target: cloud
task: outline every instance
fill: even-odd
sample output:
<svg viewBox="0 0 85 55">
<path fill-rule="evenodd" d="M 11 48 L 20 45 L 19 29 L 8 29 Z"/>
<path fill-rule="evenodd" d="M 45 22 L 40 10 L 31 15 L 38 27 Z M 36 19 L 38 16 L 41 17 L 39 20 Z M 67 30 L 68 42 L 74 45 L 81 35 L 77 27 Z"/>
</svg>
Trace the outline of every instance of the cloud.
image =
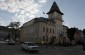
<svg viewBox="0 0 85 55">
<path fill-rule="evenodd" d="M 39 0 L 40 3 L 46 3 L 46 0 Z"/>
<path fill-rule="evenodd" d="M 36 17 L 37 13 L 38 14 L 40 6 L 41 8 L 43 4 L 46 3 L 47 0 L 36 0 L 37 1 L 39 2 L 35 2 L 35 0 L 5 0 L 0 0 L 0 9 L 2 10 L 6 10 L 12 13 L 16 13 L 14 14 L 16 15 L 11 18 L 15 21 L 19 21 L 23 23 L 24 23 L 33 18 Z"/>
<path fill-rule="evenodd" d="M 70 23 L 66 22 L 62 23 L 70 28 L 72 27 L 76 27 Z"/>
<path fill-rule="evenodd" d="M 4 0 L 0 0 L 1 1 L 6 1 Z"/>
</svg>

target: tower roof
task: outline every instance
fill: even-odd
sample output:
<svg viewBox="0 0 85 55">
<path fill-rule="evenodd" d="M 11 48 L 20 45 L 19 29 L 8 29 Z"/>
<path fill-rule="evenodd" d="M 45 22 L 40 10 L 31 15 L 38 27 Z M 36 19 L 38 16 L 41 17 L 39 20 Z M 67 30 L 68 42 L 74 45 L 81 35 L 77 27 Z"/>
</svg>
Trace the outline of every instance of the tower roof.
<svg viewBox="0 0 85 55">
<path fill-rule="evenodd" d="M 55 11 L 63 15 L 63 14 L 60 10 L 58 6 L 55 1 L 54 1 L 52 6 L 50 10 L 47 14 L 49 14 Z"/>
</svg>

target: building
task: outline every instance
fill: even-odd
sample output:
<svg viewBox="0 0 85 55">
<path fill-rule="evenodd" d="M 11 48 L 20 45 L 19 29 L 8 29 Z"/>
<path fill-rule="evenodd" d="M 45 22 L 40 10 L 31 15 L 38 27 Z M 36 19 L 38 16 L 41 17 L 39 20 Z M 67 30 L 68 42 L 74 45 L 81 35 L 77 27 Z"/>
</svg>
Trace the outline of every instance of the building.
<svg viewBox="0 0 85 55">
<path fill-rule="evenodd" d="M 8 28 L 4 26 L 0 26 L 0 40 L 5 40 L 7 38 L 9 31 L 9 29 Z"/>
<path fill-rule="evenodd" d="M 50 43 L 51 42 L 55 44 L 63 44 L 63 38 L 66 37 L 67 38 L 65 31 L 66 33 L 66 29 L 63 25 L 63 21 L 62 16 L 63 14 L 60 10 L 58 6 L 54 0 L 52 7 L 51 8 L 47 14 L 48 14 L 48 18 L 41 17 L 32 19 L 32 20 L 22 25 L 24 26 L 21 27 L 20 40 L 21 41 L 23 42 L 28 41 L 32 41 L 36 43 Z"/>
<path fill-rule="evenodd" d="M 84 36 L 83 32 L 81 30 L 77 30 L 75 34 L 74 33 L 74 37 L 76 44 L 82 44 Z"/>
</svg>

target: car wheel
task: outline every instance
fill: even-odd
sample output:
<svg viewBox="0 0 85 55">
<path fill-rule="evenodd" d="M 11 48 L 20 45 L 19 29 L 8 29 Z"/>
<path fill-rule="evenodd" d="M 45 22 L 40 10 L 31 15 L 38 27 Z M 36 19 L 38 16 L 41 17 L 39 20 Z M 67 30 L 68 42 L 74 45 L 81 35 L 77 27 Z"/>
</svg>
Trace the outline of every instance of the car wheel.
<svg viewBox="0 0 85 55">
<path fill-rule="evenodd" d="M 30 49 L 28 49 L 28 52 L 30 52 Z"/>
<path fill-rule="evenodd" d="M 39 50 L 36 51 L 39 52 Z"/>
<path fill-rule="evenodd" d="M 21 49 L 24 50 L 23 46 Z"/>
</svg>

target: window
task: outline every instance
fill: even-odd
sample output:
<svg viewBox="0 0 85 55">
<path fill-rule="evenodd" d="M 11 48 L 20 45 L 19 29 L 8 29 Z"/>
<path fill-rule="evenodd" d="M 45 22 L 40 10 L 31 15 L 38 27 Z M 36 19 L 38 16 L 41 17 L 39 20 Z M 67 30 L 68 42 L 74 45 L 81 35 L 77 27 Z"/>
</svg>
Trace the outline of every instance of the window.
<svg viewBox="0 0 85 55">
<path fill-rule="evenodd" d="M 43 41 L 45 41 L 45 36 L 43 36 Z"/>
<path fill-rule="evenodd" d="M 51 19 L 55 19 L 56 17 L 55 13 L 51 13 L 50 15 Z"/>
<path fill-rule="evenodd" d="M 48 32 L 48 28 L 46 28 L 46 32 Z"/>
<path fill-rule="evenodd" d="M 30 31 L 28 32 L 32 33 L 34 31 L 33 28 L 30 28 Z"/>
<path fill-rule="evenodd" d="M 45 27 L 43 27 L 43 32 L 45 32 Z"/>
<path fill-rule="evenodd" d="M 54 34 L 54 30 L 53 28 L 53 32 Z"/>
<path fill-rule="evenodd" d="M 51 32 L 51 27 L 50 29 L 50 34 Z"/>
</svg>

